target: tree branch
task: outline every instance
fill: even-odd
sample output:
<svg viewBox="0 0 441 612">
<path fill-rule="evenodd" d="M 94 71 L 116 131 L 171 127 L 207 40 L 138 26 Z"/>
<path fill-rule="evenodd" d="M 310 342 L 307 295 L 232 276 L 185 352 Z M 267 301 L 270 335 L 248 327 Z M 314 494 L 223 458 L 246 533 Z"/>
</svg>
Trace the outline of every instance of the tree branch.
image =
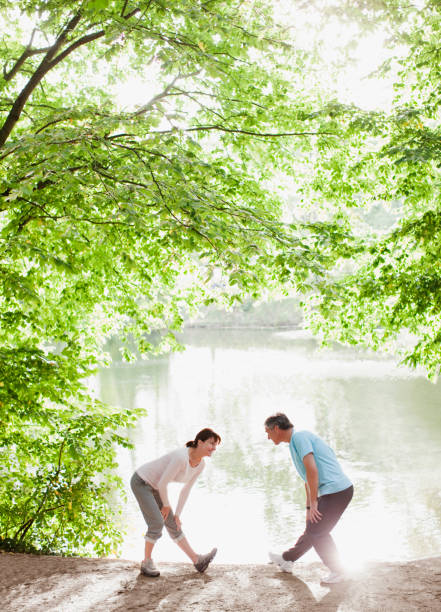
<svg viewBox="0 0 441 612">
<path fill-rule="evenodd" d="M 61 470 L 61 460 L 63 449 L 67 438 L 63 438 L 62 444 L 61 444 L 59 452 L 57 470 L 53 478 L 49 478 L 49 482 L 47 486 L 46 485 L 46 490 L 34 516 L 24 523 L 17 531 L 14 536 L 15 540 L 21 531 L 20 541 L 23 540 L 27 532 L 38 517 L 40 515 L 45 512 L 44 507 L 53 482 L 57 480 Z M 71 427 L 68 427 L 66 434 L 70 431 Z"/>
<path fill-rule="evenodd" d="M 120 15 L 124 18 L 124 14 L 128 3 L 128 0 L 125 0 L 122 8 L 121 11 Z"/>
<path fill-rule="evenodd" d="M 148 184 L 130 180 L 131 179 L 123 179 L 109 174 L 100 169 L 97 164 L 93 164 L 92 169 L 98 174 L 116 183 L 132 185 L 143 188 L 148 189 L 151 187 Z"/>
<path fill-rule="evenodd" d="M 69 34 L 76 28 L 82 17 L 82 13 L 78 11 L 66 25 L 54 44 L 48 48 L 46 54 L 41 63 L 15 101 L 0 131 L 0 148 L 5 144 L 18 120 L 28 99 L 31 94 L 47 73 L 76 49 L 95 40 L 104 36 L 105 31 L 101 30 L 81 37 L 64 50 L 60 52 Z M 141 11 L 138 7 L 122 17 L 127 20 Z M 39 52 L 44 53 L 45 49 L 33 50 L 28 49 L 28 55 L 21 59 L 20 67 L 30 53 Z"/>
<path fill-rule="evenodd" d="M 294 49 L 293 45 L 281 40 L 265 37 L 261 37 L 261 35 L 250 31 L 243 27 L 234 23 L 232 19 L 228 17 L 223 16 L 223 19 L 227 19 L 233 27 L 239 30 L 247 36 L 251 38 L 260 39 L 260 38 L 268 43 L 288 49 Z M 217 15 L 211 11 L 208 11 L 205 7 L 207 3 L 202 6 L 202 10 L 216 18 Z"/>
<path fill-rule="evenodd" d="M 224 99 L 227 101 L 254 106 L 261 108 L 268 111 L 268 107 L 251 100 L 247 101 L 242 100 L 237 98 L 231 98 L 225 97 Z M 174 89 L 179 92 L 186 95 L 190 94 L 199 95 L 210 97 L 218 100 L 219 96 L 213 93 L 195 90 L 196 91 L 189 91 L 181 90 L 176 87 Z"/>
<path fill-rule="evenodd" d="M 219 254 L 219 251 L 215 244 L 211 240 L 211 239 L 199 230 L 192 224 L 185 223 L 185 222 L 177 217 L 169 207 L 166 202 L 166 198 L 165 198 L 160 186 L 149 165 L 149 168 L 152 179 L 156 186 L 161 197 L 164 206 L 173 219 L 179 224 L 184 227 L 188 229 L 192 229 L 196 233 L 208 242 L 215 251 Z"/>
<path fill-rule="evenodd" d="M 228 128 L 217 124 L 215 125 L 199 126 L 181 129 L 176 127 L 170 130 L 152 131 L 151 134 L 167 134 L 180 131 L 184 132 L 217 130 L 229 133 L 233 133 L 242 134 L 259 137 L 268 137 L 275 138 L 287 136 L 319 136 L 323 135 L 332 136 L 337 136 L 337 134 L 332 132 L 282 132 L 278 133 L 266 132 L 261 133 L 244 130 L 237 128 Z"/>
<path fill-rule="evenodd" d="M 35 133 L 35 135 L 39 134 L 41 132 L 52 125 L 66 121 L 67 121 L 71 118 L 69 117 L 65 117 L 57 119 L 49 122 L 38 129 Z"/>
<path fill-rule="evenodd" d="M 17 73 L 28 58 L 38 54 L 46 53 L 49 51 L 50 47 L 41 48 L 37 49 L 32 49 L 28 46 L 23 52 L 10 71 L 6 72 L 6 64 L 3 68 L 3 75 L 5 80 L 8 81 L 12 79 Z"/>
<path fill-rule="evenodd" d="M 146 112 L 155 104 L 160 100 L 170 95 L 170 91 L 174 88 L 175 83 L 179 80 L 195 76 L 201 72 L 199 70 L 192 73 L 185 75 L 178 74 L 169 85 L 167 85 L 163 92 L 155 96 L 146 104 L 135 112 L 133 113 L 133 117 L 136 117 Z"/>
<path fill-rule="evenodd" d="M 38 191 L 43 189 L 50 185 L 56 184 L 54 183 L 56 182 L 50 179 L 44 179 L 46 180 L 39 181 L 34 188 L 34 191 Z M 75 166 L 64 169 L 63 171 L 71 173 L 81 169 L 88 168 L 88 165 L 82 164 L 84 165 Z M 0 193 L 0 197 L 6 198 L 12 192 L 13 188 L 9 186 L 6 190 Z M 26 175 L 17 180 L 17 183 L 20 183 L 31 178 L 33 175 Z M 0 208 L 1 212 L 7 208 Z"/>
<path fill-rule="evenodd" d="M 4 145 L 19 119 L 25 105 L 30 95 L 41 81 L 45 75 L 52 67 L 51 63 L 54 57 L 66 41 L 67 36 L 76 28 L 81 19 L 81 13 L 77 13 L 67 24 L 56 41 L 49 49 L 39 66 L 16 99 L 11 109 L 9 114 L 0 130 L 0 148 Z"/>
<path fill-rule="evenodd" d="M 102 30 L 97 32 L 86 35 L 76 41 L 52 60 L 48 69 L 50 70 L 69 55 L 76 49 L 95 40 L 104 36 L 105 32 L 106 31 Z"/>
<path fill-rule="evenodd" d="M 71 215 L 65 214 L 56 215 L 49 212 L 43 206 L 36 202 L 23 198 L 19 198 L 19 200 L 24 201 L 32 207 L 39 209 L 43 214 L 33 215 L 30 214 L 32 209 L 30 209 L 24 214 L 20 223 L 17 228 L 18 233 L 24 229 L 28 223 L 42 219 L 54 221 L 54 222 L 66 220 L 79 223 L 80 222 L 87 223 L 91 225 L 100 226 L 108 225 L 117 226 L 130 227 L 132 224 L 122 221 L 97 219 L 86 217 L 76 217 Z M 90 242 L 87 237 L 83 236 L 87 242 Z"/>
</svg>

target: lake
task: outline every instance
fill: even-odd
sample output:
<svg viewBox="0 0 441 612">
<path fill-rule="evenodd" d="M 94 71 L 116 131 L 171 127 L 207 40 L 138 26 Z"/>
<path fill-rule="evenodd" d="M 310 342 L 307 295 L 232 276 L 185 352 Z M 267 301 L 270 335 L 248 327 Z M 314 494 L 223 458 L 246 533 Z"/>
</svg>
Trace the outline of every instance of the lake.
<svg viewBox="0 0 441 612">
<path fill-rule="evenodd" d="M 310 429 L 325 439 L 334 449 L 344 469 L 355 485 L 354 499 L 333 533 L 345 564 L 353 568 L 371 560 L 393 561 L 438 555 L 441 548 L 441 488 L 439 483 L 441 459 L 441 408 L 440 385 L 428 382 L 422 374 L 397 365 L 391 358 L 347 348 L 323 349 L 304 331 L 195 329 L 185 332 L 181 338 L 187 349 L 182 352 L 132 364 L 118 363 L 98 373 L 98 394 L 103 400 L 121 408 L 144 407 L 148 413 L 129 434 L 136 448 L 118 452 L 119 472 L 127 484 L 127 502 L 124 506 L 123 527 L 126 533 L 120 557 L 138 560 L 143 556 L 144 521 L 128 485 L 133 470 L 141 464 L 187 443 L 202 427 L 211 426 L 223 439 L 193 489 L 182 514 L 183 530 L 196 552 L 205 552 L 217 545 L 219 563 L 267 563 L 267 550 L 279 552 L 293 545 L 305 526 L 305 487 L 294 470 L 286 443 L 275 447 L 266 437 L 263 424 L 266 417 L 277 411 L 286 412 L 297 430 Z M 164 532 L 153 553 L 156 561 L 186 561 L 186 557 Z M 181 484 L 171 486 L 171 500 L 176 500 Z M 307 562 L 319 559 L 313 550 L 302 558 Z"/>
</svg>

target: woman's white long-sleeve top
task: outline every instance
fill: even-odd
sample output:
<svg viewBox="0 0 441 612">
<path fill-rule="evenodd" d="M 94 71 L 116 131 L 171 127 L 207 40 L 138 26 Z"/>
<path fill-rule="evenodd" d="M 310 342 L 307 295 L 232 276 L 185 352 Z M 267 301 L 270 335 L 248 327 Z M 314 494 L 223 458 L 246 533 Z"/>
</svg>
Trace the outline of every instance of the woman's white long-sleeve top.
<svg viewBox="0 0 441 612">
<path fill-rule="evenodd" d="M 190 491 L 195 481 L 204 468 L 205 464 L 203 458 L 196 467 L 192 467 L 190 464 L 188 447 L 183 447 L 164 455 L 157 459 L 143 464 L 136 470 L 137 474 L 146 482 L 159 491 L 160 496 L 164 506 L 170 506 L 167 489 L 167 485 L 171 482 L 180 482 L 185 484 L 180 493 L 175 513 L 178 517 L 181 513 Z"/>
</svg>

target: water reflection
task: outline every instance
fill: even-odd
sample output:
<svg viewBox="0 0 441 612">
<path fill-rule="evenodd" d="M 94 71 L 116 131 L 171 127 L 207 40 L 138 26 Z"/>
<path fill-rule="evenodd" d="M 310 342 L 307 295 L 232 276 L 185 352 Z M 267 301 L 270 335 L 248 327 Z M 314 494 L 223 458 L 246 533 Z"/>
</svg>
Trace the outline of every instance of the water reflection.
<svg viewBox="0 0 441 612">
<path fill-rule="evenodd" d="M 148 414 L 131 434 L 136 449 L 119 453 L 119 473 L 127 482 L 135 466 L 186 443 L 202 426 L 212 426 L 224 439 L 191 493 L 183 514 L 183 529 L 195 549 L 203 551 L 217 544 L 219 562 L 267 562 L 267 549 L 279 550 L 293 544 L 304 525 L 304 487 L 291 464 L 287 445 L 273 446 L 265 437 L 262 421 L 276 409 L 288 413 L 297 429 L 313 429 L 333 446 L 355 486 L 354 500 L 334 533 L 345 561 L 352 566 L 367 560 L 399 560 L 438 554 L 441 543 L 441 497 L 437 478 L 441 459 L 441 418 L 439 386 L 429 383 L 420 375 L 395 366 L 391 360 L 347 349 L 319 350 L 314 340 L 300 332 L 192 330 L 183 335 L 186 351 L 167 357 L 130 365 L 120 363 L 99 373 L 100 396 L 107 402 L 124 407 L 146 407 Z M 130 490 L 123 520 L 127 534 L 121 555 L 127 559 L 140 559 L 144 524 Z M 157 547 L 156 560 L 184 560 L 183 553 L 164 535 Z M 317 560 L 311 551 L 303 560 Z M 180 487 L 171 487 L 175 500 Z"/>
</svg>

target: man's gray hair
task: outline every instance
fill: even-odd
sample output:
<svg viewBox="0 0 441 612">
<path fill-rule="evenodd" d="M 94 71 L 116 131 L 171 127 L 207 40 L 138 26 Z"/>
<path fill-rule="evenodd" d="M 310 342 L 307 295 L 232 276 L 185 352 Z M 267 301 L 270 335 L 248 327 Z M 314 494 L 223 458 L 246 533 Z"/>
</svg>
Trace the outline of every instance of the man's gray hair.
<svg viewBox="0 0 441 612">
<path fill-rule="evenodd" d="M 293 427 L 293 425 L 285 414 L 280 412 L 268 417 L 265 421 L 265 425 L 268 429 L 273 430 L 276 425 L 282 430 L 287 430 Z"/>
</svg>

